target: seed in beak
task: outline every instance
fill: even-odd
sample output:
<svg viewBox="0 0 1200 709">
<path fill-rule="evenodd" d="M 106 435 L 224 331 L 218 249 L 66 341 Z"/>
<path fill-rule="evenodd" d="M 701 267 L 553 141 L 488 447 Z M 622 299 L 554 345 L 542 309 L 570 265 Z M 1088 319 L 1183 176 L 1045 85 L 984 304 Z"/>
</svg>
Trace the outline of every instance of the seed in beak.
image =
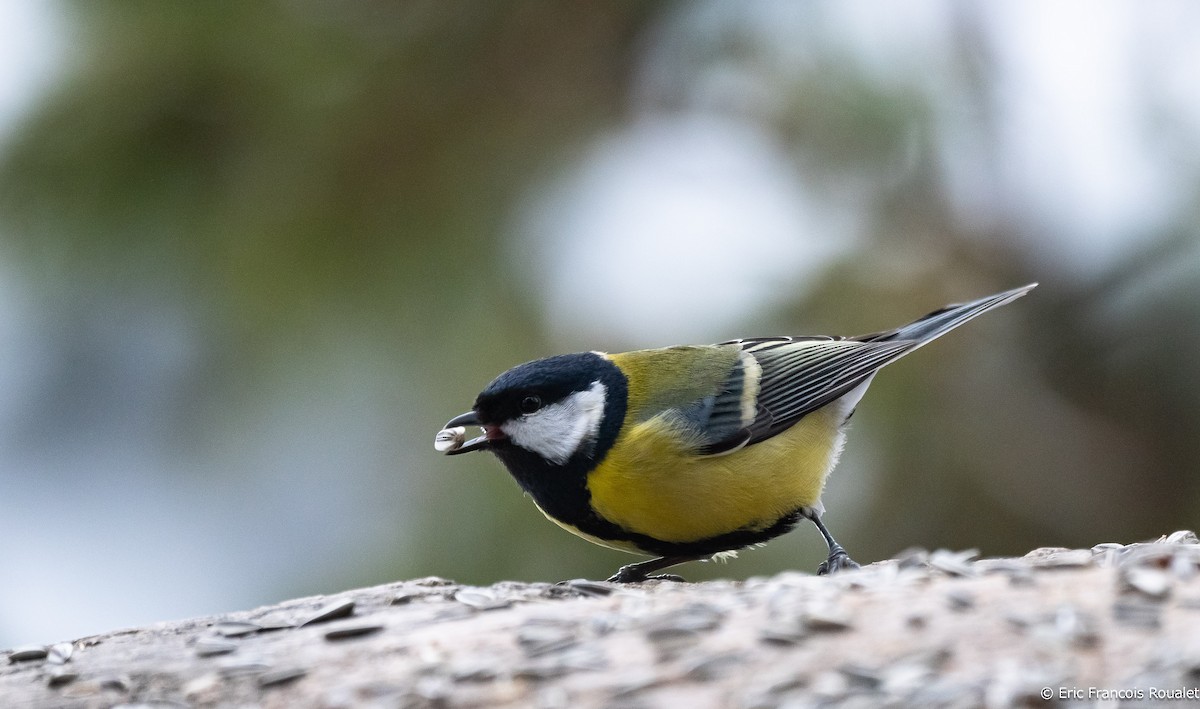
<svg viewBox="0 0 1200 709">
<path fill-rule="evenodd" d="M 435 450 L 443 453 L 461 448 L 466 439 L 466 428 L 462 426 L 459 426 L 440 430 L 435 437 Z"/>
</svg>

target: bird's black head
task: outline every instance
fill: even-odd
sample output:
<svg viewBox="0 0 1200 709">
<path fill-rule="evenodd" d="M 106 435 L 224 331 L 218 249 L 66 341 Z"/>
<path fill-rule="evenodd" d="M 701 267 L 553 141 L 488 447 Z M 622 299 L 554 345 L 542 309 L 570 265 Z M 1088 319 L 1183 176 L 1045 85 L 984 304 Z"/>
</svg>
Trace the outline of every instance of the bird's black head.
<svg viewBox="0 0 1200 709">
<path fill-rule="evenodd" d="M 549 357 L 522 364 L 500 375 L 479 394 L 472 411 L 451 421 L 447 426 L 481 425 L 486 434 L 449 453 L 488 449 L 496 453 L 512 469 L 533 454 L 544 464 L 560 466 L 579 456 L 599 459 L 615 439 L 626 409 L 627 386 L 625 377 L 609 359 L 597 353 L 580 353 Z"/>
</svg>

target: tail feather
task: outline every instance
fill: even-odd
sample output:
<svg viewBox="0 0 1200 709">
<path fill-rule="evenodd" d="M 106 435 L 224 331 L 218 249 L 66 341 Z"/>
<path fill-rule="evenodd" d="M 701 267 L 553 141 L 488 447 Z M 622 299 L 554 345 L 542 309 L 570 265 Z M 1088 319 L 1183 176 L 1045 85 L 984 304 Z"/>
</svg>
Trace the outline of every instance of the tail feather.
<svg viewBox="0 0 1200 709">
<path fill-rule="evenodd" d="M 966 303 L 948 305 L 925 316 L 907 325 L 892 330 L 849 338 L 866 342 L 909 341 L 919 343 L 913 349 L 935 339 L 974 318 L 988 311 L 1006 304 L 1023 296 L 1039 284 L 1034 283 Z"/>
</svg>

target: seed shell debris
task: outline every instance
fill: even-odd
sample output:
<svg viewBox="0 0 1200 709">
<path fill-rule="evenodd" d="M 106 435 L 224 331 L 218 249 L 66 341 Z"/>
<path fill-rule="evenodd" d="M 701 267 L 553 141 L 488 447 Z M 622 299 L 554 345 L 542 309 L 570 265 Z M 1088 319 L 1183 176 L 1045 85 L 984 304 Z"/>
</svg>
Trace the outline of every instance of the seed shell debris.
<svg viewBox="0 0 1200 709">
<path fill-rule="evenodd" d="M 377 623 L 359 623 L 357 624 L 347 625 L 329 630 L 324 635 L 325 639 L 329 641 L 337 641 L 360 637 L 375 633 L 384 629 L 384 625 Z"/>
<path fill-rule="evenodd" d="M 49 653 L 45 646 L 35 646 L 31 645 L 18 647 L 10 651 L 9 656 L 10 663 L 22 662 L 45 659 Z"/>
<path fill-rule="evenodd" d="M 352 616 L 356 605 L 353 600 L 344 600 L 329 603 L 319 609 L 311 616 L 298 625 L 302 627 L 327 622 Z"/>
<path fill-rule="evenodd" d="M 454 599 L 458 602 L 477 610 L 492 610 L 506 608 L 512 605 L 512 601 L 508 599 L 499 597 L 495 594 L 489 591 L 481 589 L 461 589 L 454 594 Z"/>
<path fill-rule="evenodd" d="M 64 686 L 74 681 L 79 677 L 78 673 L 66 670 L 62 668 L 58 668 L 47 676 L 47 686 L 53 688 Z"/>
<path fill-rule="evenodd" d="M 252 634 L 261 630 L 263 627 L 256 623 L 247 621 L 223 621 L 213 625 L 213 630 L 218 634 L 224 637 L 240 637 Z"/>
<path fill-rule="evenodd" d="M 222 637 L 201 637 L 195 642 L 194 649 L 198 657 L 211 657 L 233 653 L 239 648 L 238 644 Z"/>
<path fill-rule="evenodd" d="M 293 668 L 282 668 L 268 671 L 259 676 L 257 681 L 259 686 L 263 688 L 285 684 L 294 681 L 303 677 L 307 674 L 307 669 L 295 667 Z"/>
<path fill-rule="evenodd" d="M 53 664 L 61 665 L 67 663 L 73 655 L 74 645 L 68 642 L 64 642 L 54 644 L 48 648 L 48 652 L 47 661 Z"/>
</svg>

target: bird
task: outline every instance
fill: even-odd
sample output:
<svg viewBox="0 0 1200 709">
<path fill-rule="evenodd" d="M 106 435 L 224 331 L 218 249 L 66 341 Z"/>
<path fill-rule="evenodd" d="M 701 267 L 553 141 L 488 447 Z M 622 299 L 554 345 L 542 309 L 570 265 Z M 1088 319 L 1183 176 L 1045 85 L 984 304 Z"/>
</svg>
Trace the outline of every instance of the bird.
<svg viewBox="0 0 1200 709">
<path fill-rule="evenodd" d="M 978 316 L 1020 298 L 1038 285 L 1034 283 L 979 299 L 943 307 L 899 328 L 858 336 L 784 336 L 736 339 L 710 345 L 684 345 L 611 354 L 595 351 L 555 355 L 520 364 L 500 374 L 479 393 L 471 410 L 449 420 L 435 438 L 435 449 L 450 456 L 485 450 L 493 453 L 546 517 L 569 532 L 600 545 L 653 558 L 621 566 L 607 581 L 623 583 L 682 578 L 654 573 L 685 562 L 720 557 L 762 544 L 795 528 L 803 520 L 810 520 L 824 538 L 829 554 L 816 573 L 823 575 L 859 567 L 825 526 L 821 492 L 842 451 L 848 422 L 878 370 Z M 466 441 L 466 428 L 480 426 L 483 434 Z"/>
</svg>

